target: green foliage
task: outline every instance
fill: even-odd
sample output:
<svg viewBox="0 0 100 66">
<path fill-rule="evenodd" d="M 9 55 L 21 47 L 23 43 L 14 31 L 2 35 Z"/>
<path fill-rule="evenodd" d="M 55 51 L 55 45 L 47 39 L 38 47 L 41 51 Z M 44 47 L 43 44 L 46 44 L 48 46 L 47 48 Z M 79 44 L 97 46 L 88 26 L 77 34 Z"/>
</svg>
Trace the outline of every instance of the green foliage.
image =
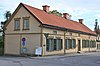
<svg viewBox="0 0 100 66">
<path fill-rule="evenodd" d="M 2 33 L 2 36 L 0 36 L 0 55 L 3 55 L 4 53 L 4 38 L 3 40 L 4 34 L 4 29 L 3 28 L 5 24 L 11 16 L 11 15 L 10 11 L 6 11 L 4 14 L 4 16 L 6 20 L 5 21 L 1 21 L 1 26 L 0 33 Z"/>
<path fill-rule="evenodd" d="M 97 31 L 95 30 L 100 30 L 99 28 L 98 21 L 99 20 L 95 19 L 95 26 L 94 30 Z"/>
<path fill-rule="evenodd" d="M 4 37 L 0 36 L 0 48 L 3 47 L 3 38 Z"/>
<path fill-rule="evenodd" d="M 10 18 L 11 14 L 10 11 L 6 11 L 4 14 L 4 16 L 6 20 L 6 21 Z"/>
<path fill-rule="evenodd" d="M 4 46 L 3 43 L 3 38 L 4 37 L 0 36 L 0 55 L 3 55 L 4 50 L 3 47 Z"/>
<path fill-rule="evenodd" d="M 56 10 L 52 10 L 54 11 L 50 11 L 49 14 L 54 14 L 58 16 L 62 16 L 62 13 L 61 13 Z"/>
<path fill-rule="evenodd" d="M 0 30 L 0 34 L 2 32 L 1 28 Z"/>
</svg>

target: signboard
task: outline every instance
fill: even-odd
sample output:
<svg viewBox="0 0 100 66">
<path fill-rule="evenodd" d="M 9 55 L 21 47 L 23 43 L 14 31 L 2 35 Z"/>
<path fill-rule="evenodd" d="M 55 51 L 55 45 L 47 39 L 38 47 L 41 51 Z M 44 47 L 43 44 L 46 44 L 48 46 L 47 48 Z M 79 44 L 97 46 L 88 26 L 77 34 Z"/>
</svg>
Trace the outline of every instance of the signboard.
<svg viewBox="0 0 100 66">
<path fill-rule="evenodd" d="M 26 41 L 26 38 L 22 38 L 22 41 Z"/>
<path fill-rule="evenodd" d="M 22 47 L 21 49 L 21 53 L 26 53 L 27 52 L 27 48 L 26 47 Z"/>
<path fill-rule="evenodd" d="M 36 55 L 42 55 L 42 47 L 38 47 L 37 49 L 36 47 L 35 54 Z"/>
<path fill-rule="evenodd" d="M 22 45 L 25 46 L 25 41 L 22 41 Z"/>
<path fill-rule="evenodd" d="M 22 38 L 22 45 L 25 46 L 26 42 L 26 38 Z"/>
</svg>

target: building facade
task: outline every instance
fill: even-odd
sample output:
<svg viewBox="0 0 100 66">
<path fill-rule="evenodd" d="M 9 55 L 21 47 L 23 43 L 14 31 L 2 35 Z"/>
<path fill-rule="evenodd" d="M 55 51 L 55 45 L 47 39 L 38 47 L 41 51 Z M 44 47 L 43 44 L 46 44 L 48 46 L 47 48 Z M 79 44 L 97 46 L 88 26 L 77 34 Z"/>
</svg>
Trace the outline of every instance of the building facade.
<svg viewBox="0 0 100 66">
<path fill-rule="evenodd" d="M 100 30 L 96 30 L 97 36 L 97 51 L 100 51 Z"/>
<path fill-rule="evenodd" d="M 17 55 L 26 54 L 34 55 L 36 51 L 36 48 L 40 47 L 42 48 L 42 52 L 41 50 L 43 56 L 46 55 L 62 54 L 69 53 L 85 52 L 96 51 L 97 46 L 96 43 L 96 33 L 91 30 L 86 26 L 83 23 L 83 19 L 79 19 L 79 22 L 78 22 L 71 20 L 67 19 L 68 14 L 66 13 L 65 12 L 63 17 L 61 17 L 51 14 L 46 13 L 49 12 L 49 8 L 50 6 L 45 5 L 44 7 L 43 5 L 43 10 L 35 8 L 31 6 L 21 3 L 19 5 L 14 12 L 11 17 L 5 25 L 4 27 L 5 29 L 5 43 L 4 47 L 5 47 L 4 53 L 7 54 Z"/>
</svg>

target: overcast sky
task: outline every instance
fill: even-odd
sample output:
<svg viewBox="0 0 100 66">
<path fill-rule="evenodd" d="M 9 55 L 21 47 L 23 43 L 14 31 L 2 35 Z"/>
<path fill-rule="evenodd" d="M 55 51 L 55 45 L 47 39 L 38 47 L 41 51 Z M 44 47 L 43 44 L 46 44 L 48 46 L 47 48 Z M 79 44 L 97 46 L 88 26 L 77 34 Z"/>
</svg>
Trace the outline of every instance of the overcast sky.
<svg viewBox="0 0 100 66">
<path fill-rule="evenodd" d="M 77 21 L 79 20 L 77 19 L 84 19 L 84 24 L 88 26 L 90 29 L 94 30 L 95 19 L 98 19 L 99 26 L 100 24 L 100 0 L 0 0 L 0 22 L 5 20 L 4 17 L 4 13 L 7 11 L 11 11 L 12 14 L 17 7 L 20 2 L 30 5 L 37 8 L 42 9 L 42 5 L 48 5 L 50 6 L 50 10 L 57 10 L 62 13 L 66 13 L 65 12 L 70 14 L 72 15 L 71 19 Z"/>
</svg>

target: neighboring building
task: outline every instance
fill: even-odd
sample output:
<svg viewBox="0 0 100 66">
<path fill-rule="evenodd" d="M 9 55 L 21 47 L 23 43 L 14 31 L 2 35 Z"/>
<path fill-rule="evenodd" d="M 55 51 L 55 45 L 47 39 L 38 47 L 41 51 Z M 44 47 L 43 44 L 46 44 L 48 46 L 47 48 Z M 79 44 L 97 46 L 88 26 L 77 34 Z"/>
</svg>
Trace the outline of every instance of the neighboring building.
<svg viewBox="0 0 100 66">
<path fill-rule="evenodd" d="M 100 31 L 98 23 L 98 21 L 99 20 L 95 19 L 95 26 L 94 31 L 96 32 L 97 36 L 96 43 L 97 41 L 97 51 L 100 51 Z"/>
<path fill-rule="evenodd" d="M 72 53 L 81 52 L 96 51 L 96 33 L 91 30 L 85 25 L 83 23 L 83 19 L 79 19 L 79 22 L 78 22 L 68 19 L 68 14 L 66 13 L 63 14 L 63 17 L 60 17 L 52 14 L 48 14 L 50 6 L 45 5 L 44 7 L 43 5 L 43 10 L 35 8 L 31 6 L 21 3 L 19 5 L 14 12 L 11 17 L 5 25 L 5 43 L 4 47 L 5 47 L 4 53 L 7 54 L 19 55 L 23 54 L 22 49 L 24 47 L 25 54 L 35 54 L 35 49 L 39 47 L 42 47 L 42 55 L 50 55 L 57 54 Z"/>
<path fill-rule="evenodd" d="M 100 51 L 100 30 L 96 30 L 97 36 L 97 51 Z"/>
</svg>

